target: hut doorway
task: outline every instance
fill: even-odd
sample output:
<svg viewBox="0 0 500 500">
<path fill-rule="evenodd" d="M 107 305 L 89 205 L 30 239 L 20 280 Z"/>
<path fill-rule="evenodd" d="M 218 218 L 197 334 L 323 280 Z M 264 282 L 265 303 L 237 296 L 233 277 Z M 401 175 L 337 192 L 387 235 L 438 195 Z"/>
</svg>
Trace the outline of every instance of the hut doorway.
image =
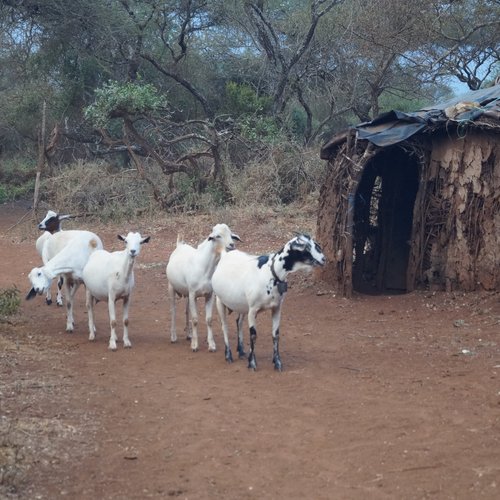
<svg viewBox="0 0 500 500">
<path fill-rule="evenodd" d="M 356 192 L 354 208 L 353 257 L 353 286 L 356 291 L 363 293 L 403 293 L 407 291 L 407 271 L 413 220 L 413 210 L 419 183 L 419 164 L 416 158 L 401 148 L 393 147 L 382 151 L 370 160 L 364 170 Z"/>
</svg>

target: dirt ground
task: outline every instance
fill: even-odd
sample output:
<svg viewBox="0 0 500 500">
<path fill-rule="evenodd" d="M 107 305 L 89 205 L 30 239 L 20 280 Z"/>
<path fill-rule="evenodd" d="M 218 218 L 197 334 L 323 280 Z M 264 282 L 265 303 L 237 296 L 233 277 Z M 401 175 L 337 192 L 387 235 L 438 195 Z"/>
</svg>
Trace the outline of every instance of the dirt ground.
<svg viewBox="0 0 500 500">
<path fill-rule="evenodd" d="M 281 329 L 282 374 L 274 371 L 269 317 L 260 315 L 256 351 L 259 370 L 249 371 L 244 359 L 226 365 L 218 318 L 215 314 L 217 353 L 209 353 L 204 342 L 199 352 L 191 352 L 187 341 L 170 344 L 165 265 L 179 231 L 191 242 L 201 241 L 215 223 L 225 221 L 244 239 L 239 248 L 260 254 L 279 248 L 296 228 L 314 231 L 314 217 L 267 213 L 239 216 L 227 213 L 224 220 L 207 215 L 144 220 L 121 226 L 93 226 L 110 250 L 122 247 L 115 233 L 136 229 L 153 237 L 138 259 L 130 317 L 131 350 L 107 351 L 109 330 L 105 303 L 97 306 L 97 341 L 89 343 L 83 289 L 77 293 L 74 334 L 65 333 L 65 309 L 46 305 L 42 297 L 23 302 L 20 313 L 0 326 L 0 497 L 10 499 L 134 499 L 157 498 L 207 499 L 453 499 L 500 498 L 500 296 L 492 293 L 451 294 L 422 291 L 396 296 L 355 296 L 351 301 L 339 297 L 326 285 L 306 275 L 294 275 L 285 301 Z M 27 274 L 39 261 L 33 244 L 37 234 L 29 217 L 12 229 L 26 211 L 18 205 L 0 206 L 0 289 L 16 285 L 24 295 L 28 289 Z"/>
</svg>

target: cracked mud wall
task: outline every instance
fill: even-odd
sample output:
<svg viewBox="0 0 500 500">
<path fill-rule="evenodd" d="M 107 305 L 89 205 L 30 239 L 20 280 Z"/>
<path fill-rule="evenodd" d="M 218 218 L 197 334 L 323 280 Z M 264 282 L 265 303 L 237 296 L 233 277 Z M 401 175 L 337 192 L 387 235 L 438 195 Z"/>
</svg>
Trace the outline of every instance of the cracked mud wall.
<svg viewBox="0 0 500 500">
<path fill-rule="evenodd" d="M 494 290 L 500 288 L 500 276 L 498 270 L 500 262 L 500 154 L 499 127 L 479 128 L 468 127 L 467 129 L 445 129 L 402 143 L 403 147 L 420 158 L 421 165 L 419 186 L 414 207 L 410 252 L 406 279 L 408 291 L 417 288 L 428 288 L 436 290 Z M 317 225 L 317 234 L 328 260 L 320 278 L 330 283 L 343 295 L 350 296 L 352 288 L 353 227 L 349 214 L 353 212 L 353 197 L 363 170 L 380 149 L 370 150 L 368 145 L 347 141 L 336 150 L 335 156 L 330 159 L 326 179 L 320 194 Z"/>
<path fill-rule="evenodd" d="M 427 202 L 424 216 L 426 221 L 424 239 L 427 243 L 423 253 L 422 275 L 417 276 L 417 281 L 438 288 L 468 290 L 482 289 L 489 290 L 496 289 L 499 285 L 498 267 L 500 258 L 498 246 L 500 239 L 500 153 L 498 134 L 469 130 L 464 138 L 451 140 L 443 136 L 433 138 L 430 160 L 424 182 L 427 186 Z"/>
</svg>

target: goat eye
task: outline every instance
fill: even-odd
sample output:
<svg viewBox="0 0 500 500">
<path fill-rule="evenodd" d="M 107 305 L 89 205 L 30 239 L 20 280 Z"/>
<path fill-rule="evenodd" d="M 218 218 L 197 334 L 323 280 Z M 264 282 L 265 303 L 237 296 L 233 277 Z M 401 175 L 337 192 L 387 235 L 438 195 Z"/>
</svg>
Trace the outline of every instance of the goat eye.
<svg viewBox="0 0 500 500">
<path fill-rule="evenodd" d="M 42 274 L 41 272 L 38 272 L 37 275 L 38 276 L 40 277 Z"/>
</svg>

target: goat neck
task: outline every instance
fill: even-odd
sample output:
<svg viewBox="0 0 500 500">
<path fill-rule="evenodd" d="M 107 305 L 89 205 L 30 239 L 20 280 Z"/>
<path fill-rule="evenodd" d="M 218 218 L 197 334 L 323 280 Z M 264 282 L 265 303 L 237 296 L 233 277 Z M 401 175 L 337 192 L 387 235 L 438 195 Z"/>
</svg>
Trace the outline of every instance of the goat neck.
<svg viewBox="0 0 500 500">
<path fill-rule="evenodd" d="M 220 260 L 221 250 L 218 249 L 215 242 L 212 240 L 207 239 L 198 245 L 197 249 L 199 258 L 198 263 L 201 269 L 206 269 L 205 276 L 211 277 L 219 260 Z"/>
<path fill-rule="evenodd" d="M 135 263 L 135 261 L 137 254 L 131 255 L 129 250 L 127 249 L 122 252 L 122 259 L 121 273 L 125 281 L 127 281 L 133 272 L 133 268 Z"/>
<path fill-rule="evenodd" d="M 283 255 L 283 249 L 271 255 L 269 259 L 269 265 L 271 273 L 276 283 L 285 282 L 287 276 L 289 271 L 285 270 Z"/>
</svg>

